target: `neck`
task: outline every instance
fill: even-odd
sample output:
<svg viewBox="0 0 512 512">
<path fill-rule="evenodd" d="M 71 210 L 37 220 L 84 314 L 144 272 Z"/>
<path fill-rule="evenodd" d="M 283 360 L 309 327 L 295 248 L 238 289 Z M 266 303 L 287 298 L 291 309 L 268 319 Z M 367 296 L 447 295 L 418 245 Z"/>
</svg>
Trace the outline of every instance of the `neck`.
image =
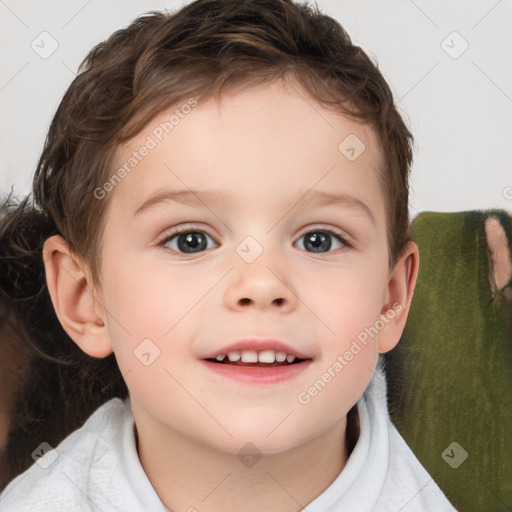
<svg viewBox="0 0 512 512">
<path fill-rule="evenodd" d="M 289 512 L 301 510 L 328 488 L 343 469 L 359 434 L 357 412 L 354 407 L 347 416 L 316 438 L 283 453 L 240 459 L 237 455 L 220 451 L 174 431 L 166 430 L 159 435 L 145 435 L 144 428 L 139 428 L 137 448 L 141 463 L 153 487 L 166 507 L 171 511 L 219 512 L 228 509 L 232 510 L 282 512 Z"/>
</svg>

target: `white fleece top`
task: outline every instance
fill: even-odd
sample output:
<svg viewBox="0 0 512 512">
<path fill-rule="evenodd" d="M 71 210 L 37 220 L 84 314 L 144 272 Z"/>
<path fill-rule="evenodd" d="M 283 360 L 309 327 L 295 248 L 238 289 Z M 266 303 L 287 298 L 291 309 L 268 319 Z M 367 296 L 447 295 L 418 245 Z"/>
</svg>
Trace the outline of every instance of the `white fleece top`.
<svg viewBox="0 0 512 512">
<path fill-rule="evenodd" d="M 167 511 L 153 488 L 140 463 L 136 449 L 134 430 L 134 420 L 129 400 L 112 399 L 96 410 L 81 428 L 72 433 L 53 450 L 48 451 L 26 471 L 11 482 L 0 496 L 0 512 L 50 511 L 55 512 L 85 511 L 162 512 Z M 306 507 L 307 512 L 339 512 L 343 511 L 366 512 L 447 512 L 455 510 L 434 481 L 422 466 L 391 422 L 387 410 L 385 377 L 379 363 L 364 394 L 357 403 L 360 426 L 360 436 L 343 470 L 327 489 Z"/>
</svg>

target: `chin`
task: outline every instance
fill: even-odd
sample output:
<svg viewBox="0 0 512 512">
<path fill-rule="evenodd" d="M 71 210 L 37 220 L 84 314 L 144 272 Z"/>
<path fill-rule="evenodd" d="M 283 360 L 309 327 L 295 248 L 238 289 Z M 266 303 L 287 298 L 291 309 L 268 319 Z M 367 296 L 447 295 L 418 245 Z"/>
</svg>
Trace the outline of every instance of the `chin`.
<svg viewBox="0 0 512 512">
<path fill-rule="evenodd" d="M 221 451 L 239 456 L 245 453 L 254 453 L 258 455 L 277 455 L 293 449 L 307 442 L 311 438 L 301 433 L 291 430 L 283 425 L 278 425 L 282 418 L 273 424 L 272 428 L 264 427 L 256 422 L 249 428 L 238 428 L 226 425 L 227 429 L 233 437 L 222 436 L 210 441 L 212 447 Z"/>
<path fill-rule="evenodd" d="M 289 439 L 284 444 L 282 439 L 277 439 L 272 441 L 265 439 L 263 435 L 261 439 L 247 435 L 245 436 L 235 437 L 226 442 L 217 443 L 212 447 L 220 451 L 237 456 L 243 464 L 245 456 L 250 455 L 258 458 L 262 456 L 270 456 L 282 454 L 300 445 L 299 441 L 295 443 Z"/>
</svg>

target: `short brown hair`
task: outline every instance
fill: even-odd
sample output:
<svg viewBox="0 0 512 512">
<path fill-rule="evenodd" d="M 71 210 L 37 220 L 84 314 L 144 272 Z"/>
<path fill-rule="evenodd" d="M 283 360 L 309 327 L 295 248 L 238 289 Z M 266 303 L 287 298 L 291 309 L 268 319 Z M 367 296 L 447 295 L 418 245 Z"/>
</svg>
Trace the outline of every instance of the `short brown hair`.
<svg viewBox="0 0 512 512">
<path fill-rule="evenodd" d="M 410 165 L 412 161 L 412 137 L 395 106 L 390 88 L 376 66 L 360 47 L 353 44 L 349 36 L 337 21 L 307 4 L 296 4 L 289 0 L 196 0 L 174 13 L 151 12 L 139 17 L 127 27 L 116 32 L 91 50 L 80 66 L 78 74 L 64 96 L 52 121 L 34 180 L 33 191 L 36 202 L 55 224 L 55 230 L 64 237 L 72 250 L 89 264 L 94 279 L 99 279 L 101 243 L 109 197 L 99 201 L 93 192 L 112 175 L 112 167 L 118 145 L 138 134 L 155 115 L 187 98 L 206 99 L 214 94 L 217 99 L 228 86 L 244 83 L 256 83 L 291 78 L 322 105 L 355 119 L 368 123 L 374 128 L 381 146 L 380 186 L 385 200 L 389 268 L 393 267 L 403 253 L 410 238 L 408 203 Z"/>
</svg>

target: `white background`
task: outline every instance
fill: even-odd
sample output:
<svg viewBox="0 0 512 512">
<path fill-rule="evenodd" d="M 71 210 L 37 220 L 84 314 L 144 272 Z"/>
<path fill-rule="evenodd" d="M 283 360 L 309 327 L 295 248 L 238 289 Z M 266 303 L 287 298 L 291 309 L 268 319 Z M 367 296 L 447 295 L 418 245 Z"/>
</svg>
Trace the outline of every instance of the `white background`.
<svg viewBox="0 0 512 512">
<path fill-rule="evenodd" d="M 399 108 L 416 140 L 415 161 L 412 174 L 411 207 L 412 218 L 420 211 L 457 211 L 473 209 L 502 208 L 512 212 L 512 65 L 512 0 L 318 0 L 319 8 L 340 21 L 356 43 L 363 48 L 378 65 L 391 87 Z M 44 0 L 0 0 L 0 197 L 5 196 L 13 186 L 17 197 L 28 194 L 32 177 L 52 115 L 86 53 L 96 44 L 146 11 L 181 7 L 182 1 L 132 0 Z M 48 58 L 42 58 L 30 45 L 41 45 L 42 31 L 47 31 L 59 46 Z M 466 51 L 458 56 L 465 43 L 469 45 Z M 51 40 L 46 40 L 45 48 L 49 49 Z"/>
</svg>

